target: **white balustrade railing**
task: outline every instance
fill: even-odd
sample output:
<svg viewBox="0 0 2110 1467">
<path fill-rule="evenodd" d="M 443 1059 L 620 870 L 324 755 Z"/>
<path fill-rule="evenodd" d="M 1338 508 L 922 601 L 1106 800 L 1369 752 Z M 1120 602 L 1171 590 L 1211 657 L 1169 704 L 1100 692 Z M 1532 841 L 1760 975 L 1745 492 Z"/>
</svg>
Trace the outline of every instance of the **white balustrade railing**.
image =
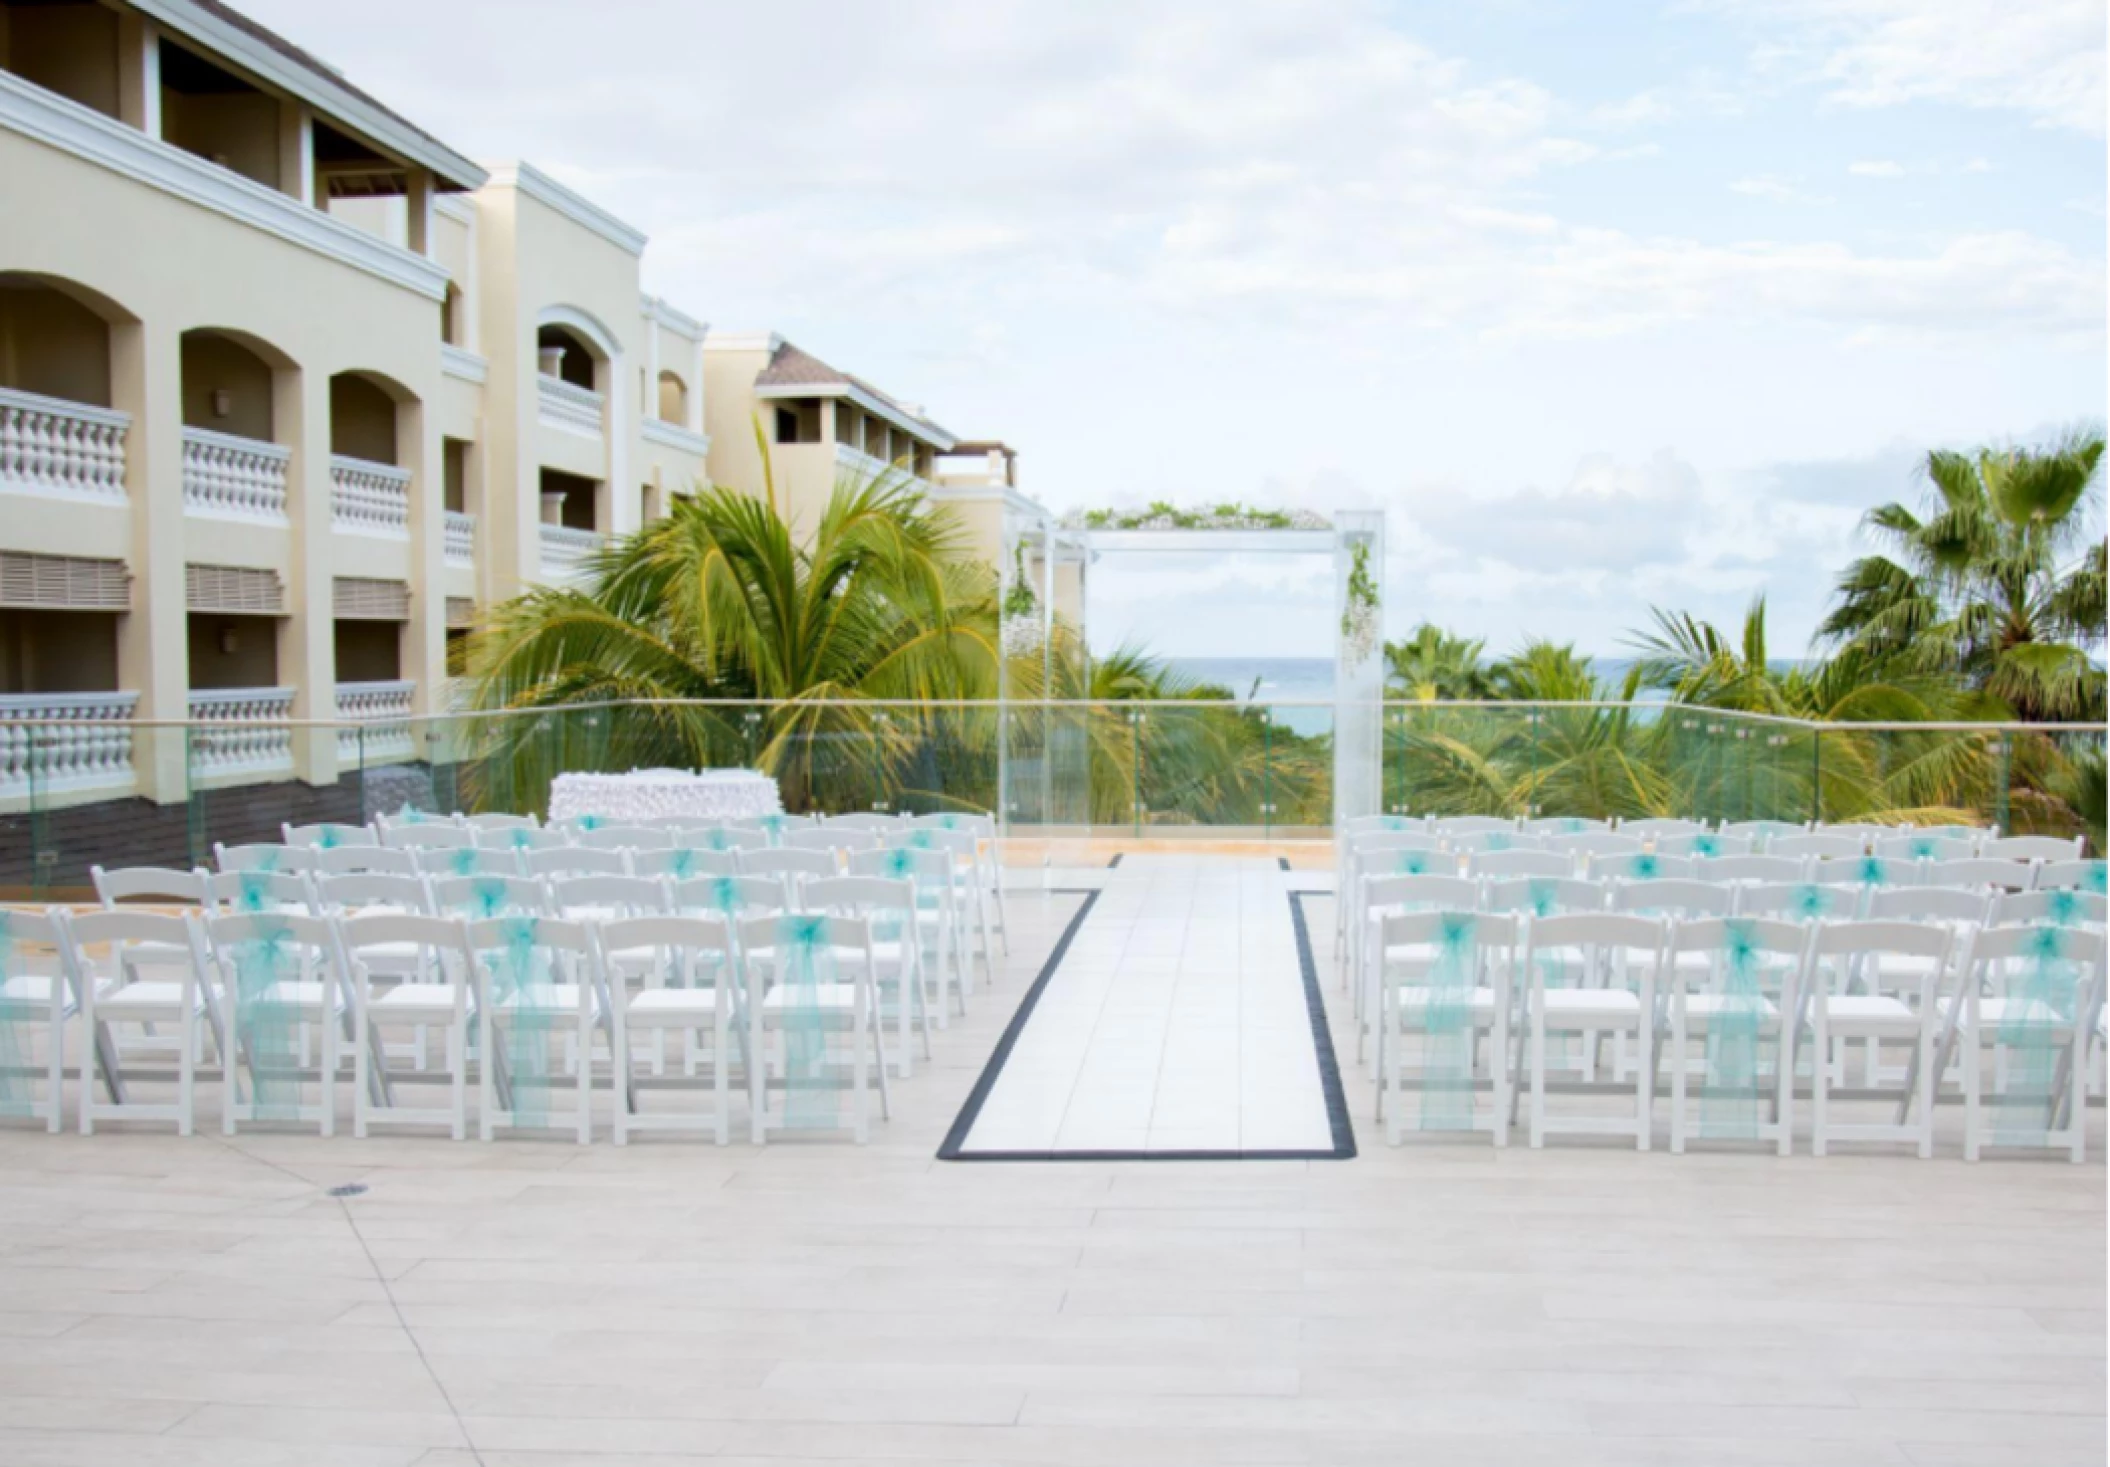
<svg viewBox="0 0 2110 1467">
<path fill-rule="evenodd" d="M 130 419 L 126 413 L 0 387 L 0 490 L 44 494 L 71 499 L 120 504 L 125 503 L 125 441 Z"/>
<path fill-rule="evenodd" d="M 601 547 L 604 537 L 597 532 L 544 523 L 540 525 L 540 558 L 542 573 L 564 579 L 578 574 L 582 562 Z"/>
<path fill-rule="evenodd" d="M 580 387 L 555 377 L 540 375 L 537 379 L 539 391 L 539 417 L 544 424 L 598 437 L 602 431 L 604 415 L 604 400 L 601 394 L 591 389 Z"/>
<path fill-rule="evenodd" d="M 884 480 L 889 484 L 905 483 L 910 487 L 928 489 L 929 484 L 906 467 L 894 464 L 849 444 L 836 443 L 836 461 L 838 469 L 846 471 L 861 480 Z"/>
<path fill-rule="evenodd" d="M 397 467 L 334 454 L 331 460 L 333 523 L 338 530 L 396 538 L 408 538 L 410 472 Z"/>
<path fill-rule="evenodd" d="M 52 792 L 128 789 L 134 784 L 132 718 L 140 696 L 135 690 L 95 693 L 61 693 L 0 696 L 0 729 L 0 799 L 29 797 L 35 803 Z"/>
<path fill-rule="evenodd" d="M 191 767 L 195 776 L 206 778 L 243 774 L 290 773 L 293 767 L 293 730 L 286 721 L 291 719 L 295 690 L 289 687 L 194 690 L 189 694 Z"/>
<path fill-rule="evenodd" d="M 278 444 L 191 427 L 183 428 L 183 484 L 186 512 L 279 524 L 287 523 L 287 469 L 291 450 Z"/>
<path fill-rule="evenodd" d="M 443 557 L 445 565 L 461 567 L 473 567 L 475 563 L 476 517 L 472 514 L 449 510 L 444 512 Z"/>
<path fill-rule="evenodd" d="M 414 750 L 410 721 L 415 683 L 410 681 L 382 681 L 374 682 L 339 683 L 336 687 L 337 718 L 361 726 L 338 729 L 338 761 L 343 770 L 408 759 Z"/>
</svg>

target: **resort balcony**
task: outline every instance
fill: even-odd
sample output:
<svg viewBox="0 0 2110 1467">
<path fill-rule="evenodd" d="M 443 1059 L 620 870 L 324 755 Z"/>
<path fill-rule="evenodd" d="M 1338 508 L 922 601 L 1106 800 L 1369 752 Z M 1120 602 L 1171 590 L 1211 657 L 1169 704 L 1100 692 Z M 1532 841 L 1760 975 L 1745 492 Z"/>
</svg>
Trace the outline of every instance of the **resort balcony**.
<svg viewBox="0 0 2110 1467">
<path fill-rule="evenodd" d="M 932 486 L 927 479 L 915 473 L 906 463 L 898 464 L 890 462 L 853 445 L 838 442 L 835 446 L 835 458 L 838 474 L 864 481 L 880 481 L 899 483 L 927 492 Z"/>
<path fill-rule="evenodd" d="M 409 471 L 400 468 L 339 455 L 331 459 L 333 526 L 337 531 L 396 539 L 409 538 Z"/>
<path fill-rule="evenodd" d="M 598 532 L 556 524 L 543 523 L 538 526 L 540 541 L 540 570 L 545 577 L 558 580 L 569 580 L 583 573 L 583 563 L 605 543 L 605 537 Z"/>
<path fill-rule="evenodd" d="M 443 540 L 443 559 L 446 566 L 456 568 L 473 568 L 476 560 L 476 543 L 477 521 L 475 515 L 447 509 L 444 513 Z"/>
<path fill-rule="evenodd" d="M 347 772 L 408 759 L 415 749 L 410 719 L 416 686 L 412 681 L 338 683 L 336 690 L 338 764 L 341 771 Z"/>
<path fill-rule="evenodd" d="M 182 476 L 186 514 L 272 525 L 287 525 L 289 448 L 279 444 L 187 426 L 182 430 Z"/>
<path fill-rule="evenodd" d="M 120 505 L 126 503 L 126 436 L 131 421 L 126 413 L 0 387 L 0 492 L 31 494 L 86 503 Z"/>
<path fill-rule="evenodd" d="M 598 438 L 603 434 L 606 413 L 604 396 L 595 390 L 567 382 L 557 377 L 544 374 L 537 377 L 539 421 L 544 425 L 567 432 Z"/>
<path fill-rule="evenodd" d="M 134 788 L 132 719 L 140 697 L 136 690 L 98 693 L 25 694 L 0 697 L 0 805 L 20 807 L 36 800 L 93 793 L 120 795 Z"/>
<path fill-rule="evenodd" d="M 276 776 L 291 776 L 294 769 L 292 710 L 296 692 L 292 687 L 192 690 L 188 700 L 191 721 L 189 765 L 194 784 L 256 780 Z"/>
</svg>

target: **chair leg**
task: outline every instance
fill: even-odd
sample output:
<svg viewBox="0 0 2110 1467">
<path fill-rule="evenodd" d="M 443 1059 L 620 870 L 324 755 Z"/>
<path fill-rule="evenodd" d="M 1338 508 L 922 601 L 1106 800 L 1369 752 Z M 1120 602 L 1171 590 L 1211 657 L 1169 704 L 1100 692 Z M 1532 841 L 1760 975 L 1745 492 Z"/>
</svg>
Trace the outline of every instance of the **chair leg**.
<svg viewBox="0 0 2110 1467">
<path fill-rule="evenodd" d="M 1827 1154 L 1828 1094 L 1831 1082 L 1835 1046 L 1820 1011 L 1815 1020 L 1813 1031 L 1813 1077 L 1811 1101 L 1812 1115 L 1812 1156 L 1823 1157 Z"/>
<path fill-rule="evenodd" d="M 1981 1103 L 1980 1099 L 1981 1063 L 1979 1036 L 1975 1026 L 1965 1025 L 1962 1037 L 1962 1069 L 1965 1098 L 1965 1160 L 1973 1163 L 1980 1159 L 1981 1139 Z"/>
<path fill-rule="evenodd" d="M 628 1067 L 631 1061 L 631 1035 L 624 1010 L 619 1006 L 611 1016 L 611 1047 L 615 1074 L 611 1140 L 615 1146 L 627 1145 L 629 1108 L 626 1102 Z M 655 1053 L 663 1053 L 665 1034 L 663 1027 L 652 1030 Z"/>
<path fill-rule="evenodd" d="M 729 1095 L 729 1052 L 731 1048 L 731 1012 L 721 997 L 715 1016 L 713 1054 L 713 1069 L 715 1112 L 715 1142 L 721 1147 L 728 1145 L 730 1140 Z"/>
<path fill-rule="evenodd" d="M 867 1143 L 868 1135 L 867 1053 L 864 1034 L 858 1031 L 867 1028 L 861 1003 L 852 1013 L 851 1047 L 853 1058 L 853 1087 L 855 1094 L 853 1117 L 853 1132 L 855 1143 L 861 1146 Z M 875 991 L 873 995 L 870 1029 L 877 1066 L 883 1085 L 885 1070 L 884 1056 L 879 1051 Z"/>
<path fill-rule="evenodd" d="M 588 1017 L 583 1014 L 579 1018 L 575 1034 L 577 1061 L 577 1143 L 583 1146 L 591 1143 L 591 1092 L 593 1027 Z"/>
<path fill-rule="evenodd" d="M 1915 1052 L 1914 1098 L 1918 1107 L 1918 1155 L 1924 1160 L 1933 1156 L 1935 1091 L 1933 1081 L 1933 1064 L 1937 1033 L 1930 1014 L 1924 1014 Z"/>
<path fill-rule="evenodd" d="M 1670 1149 L 1673 1155 L 1681 1155 L 1685 1152 L 1687 1134 L 1686 1115 L 1687 1078 L 1689 1043 L 1686 1021 L 1683 1012 L 1674 1012 L 1670 1033 L 1670 1057 L 1672 1111 L 1670 1133 Z"/>
<path fill-rule="evenodd" d="M 1537 1149 L 1543 1148 L 1545 1117 L 1545 1038 L 1544 1015 L 1542 1010 L 1535 1002 L 1532 1007 L 1530 1055 L 1531 1067 L 1530 1148 Z"/>
</svg>

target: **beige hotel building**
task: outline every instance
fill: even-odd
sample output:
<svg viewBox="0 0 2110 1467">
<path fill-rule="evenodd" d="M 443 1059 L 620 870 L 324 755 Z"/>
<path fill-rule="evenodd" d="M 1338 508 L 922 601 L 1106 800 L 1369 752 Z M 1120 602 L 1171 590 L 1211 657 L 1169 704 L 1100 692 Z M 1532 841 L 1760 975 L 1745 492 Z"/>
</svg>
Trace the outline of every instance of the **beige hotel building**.
<svg viewBox="0 0 2110 1467">
<path fill-rule="evenodd" d="M 213 0 L 0 0 L 0 718 L 86 720 L 42 740 L 38 798 L 53 805 L 125 798 L 179 801 L 196 785 L 335 781 L 342 767 L 420 757 L 413 717 L 445 710 L 448 647 L 483 607 L 537 583 L 564 582 L 604 537 L 631 531 L 708 482 L 763 492 L 755 424 L 767 436 L 781 505 L 809 526 L 838 474 L 896 464 L 960 512 L 993 562 L 1014 539 L 1047 544 L 1045 512 L 1019 492 L 1009 448 L 955 437 L 929 415 L 773 336 L 712 334 L 694 314 L 641 292 L 642 233 L 526 163 L 474 164 L 294 45 Z M 130 720 L 248 719 L 256 736 L 185 742 L 126 728 Z M 23 808 L 33 762 L 18 730 L 0 729 L 0 810 Z M 356 720 L 359 730 L 289 730 L 272 720 Z"/>
</svg>

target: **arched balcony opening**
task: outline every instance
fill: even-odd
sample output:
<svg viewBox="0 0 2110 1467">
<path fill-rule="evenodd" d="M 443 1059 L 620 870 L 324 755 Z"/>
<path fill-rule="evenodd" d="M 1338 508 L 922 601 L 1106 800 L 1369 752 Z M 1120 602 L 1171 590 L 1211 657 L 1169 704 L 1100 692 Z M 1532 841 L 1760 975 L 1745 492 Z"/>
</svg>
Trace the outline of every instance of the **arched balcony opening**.
<svg viewBox="0 0 2110 1467">
<path fill-rule="evenodd" d="M 679 374 L 670 370 L 661 370 L 657 386 L 657 416 L 660 421 L 677 425 L 685 425 L 688 420 L 688 388 Z"/>
<path fill-rule="evenodd" d="M 543 425 L 596 438 L 603 436 L 607 420 L 606 403 L 618 386 L 613 371 L 621 349 L 618 341 L 594 315 L 579 308 L 559 305 L 546 308 L 537 316 L 537 360 L 538 416 Z"/>
<path fill-rule="evenodd" d="M 111 300 L 73 282 L 47 276 L 0 272 L 0 491 L 120 505 L 126 498 L 126 441 L 130 418 L 114 408 L 112 330 L 133 319 Z"/>
<path fill-rule="evenodd" d="M 537 333 L 538 367 L 541 374 L 587 390 L 598 390 L 597 369 L 603 358 L 583 334 L 564 325 L 549 324 L 539 327 Z"/>
<path fill-rule="evenodd" d="M 181 336 L 180 355 L 184 493 L 186 514 L 280 525 L 287 524 L 287 468 L 291 452 L 276 441 L 278 380 L 296 370 L 291 360 L 271 346 L 245 333 L 212 328 L 194 328 Z"/>
<path fill-rule="evenodd" d="M 338 532 L 401 539 L 409 538 L 411 473 L 402 460 L 400 445 L 412 440 L 417 424 L 409 420 L 418 400 L 405 387 L 380 374 L 357 370 L 337 373 L 330 380 L 330 432 L 333 529 Z"/>
</svg>

